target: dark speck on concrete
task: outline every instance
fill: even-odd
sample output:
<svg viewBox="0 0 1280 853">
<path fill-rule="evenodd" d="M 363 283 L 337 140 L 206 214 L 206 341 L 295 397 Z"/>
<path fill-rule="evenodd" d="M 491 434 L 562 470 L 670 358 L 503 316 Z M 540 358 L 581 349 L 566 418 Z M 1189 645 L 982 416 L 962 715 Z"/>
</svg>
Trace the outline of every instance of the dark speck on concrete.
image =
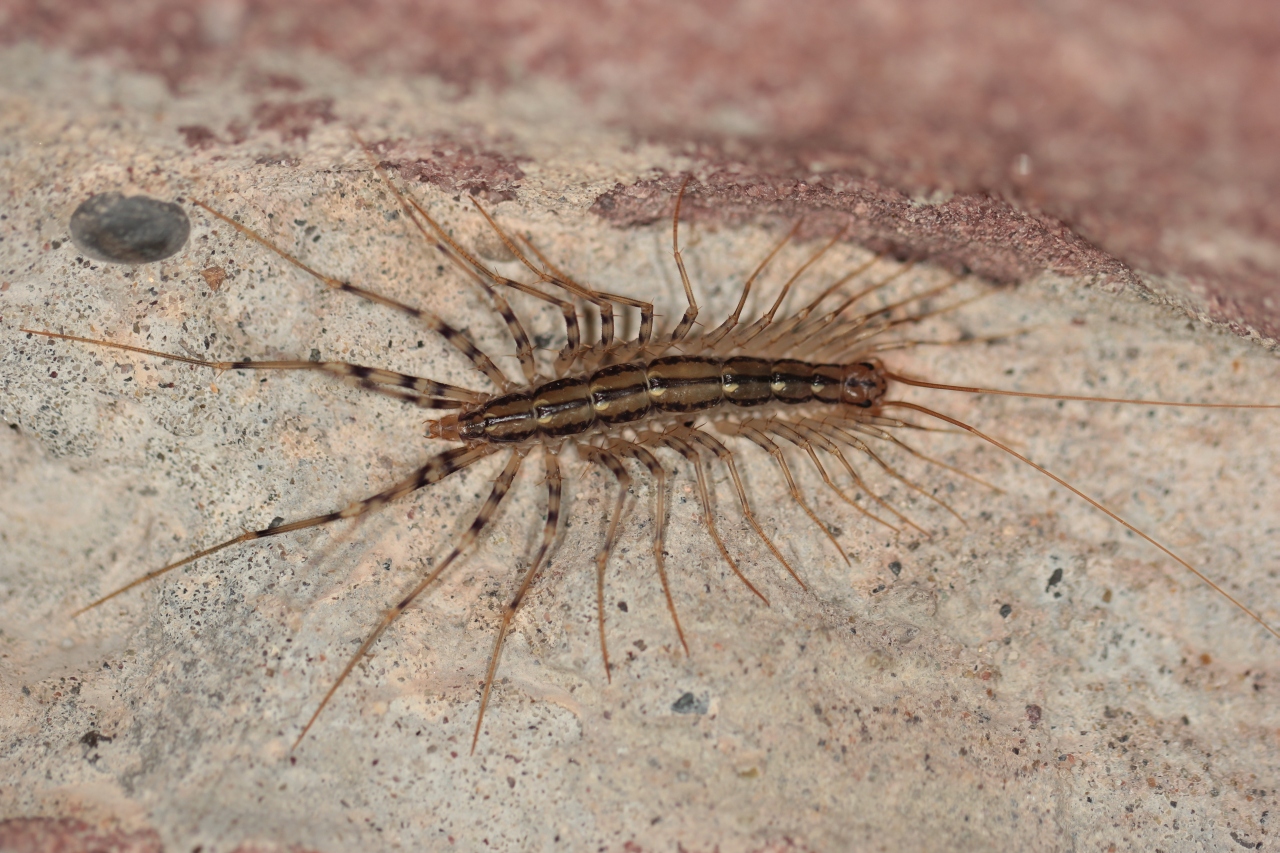
<svg viewBox="0 0 1280 853">
<path fill-rule="evenodd" d="M 125 196 L 117 191 L 93 195 L 80 204 L 71 216 L 69 226 L 73 243 L 86 255 L 102 261 L 132 264 L 152 263 L 174 255 L 185 245 L 190 231 L 190 221 L 180 205 L 143 196 Z"/>
<path fill-rule="evenodd" d="M 1061 582 L 1064 574 L 1062 568 L 1055 568 L 1050 577 L 1044 591 L 1049 592 L 1051 588 Z"/>
<path fill-rule="evenodd" d="M 679 714 L 694 714 L 703 715 L 708 712 L 709 704 L 709 698 L 705 694 L 700 697 L 696 697 L 692 692 L 685 692 L 671 707 L 672 711 Z"/>
<path fill-rule="evenodd" d="M 110 742 L 114 739 L 95 730 L 91 730 L 80 738 L 80 742 L 90 748 L 95 748 L 102 742 Z"/>
</svg>

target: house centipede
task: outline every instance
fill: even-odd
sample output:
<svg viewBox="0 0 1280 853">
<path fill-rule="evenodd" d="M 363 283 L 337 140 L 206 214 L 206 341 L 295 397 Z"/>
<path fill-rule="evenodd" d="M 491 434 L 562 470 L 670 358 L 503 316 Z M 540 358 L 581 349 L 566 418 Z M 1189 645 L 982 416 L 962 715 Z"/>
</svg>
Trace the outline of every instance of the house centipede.
<svg viewBox="0 0 1280 853">
<path fill-rule="evenodd" d="M 606 679 L 611 678 L 604 598 L 607 571 L 635 470 L 649 473 L 655 497 L 652 556 L 674 632 L 686 654 L 689 647 L 668 580 L 663 551 L 668 468 L 655 451 L 670 451 L 692 471 L 708 534 L 734 575 L 764 605 L 769 600 L 744 574 L 724 543 L 710 506 L 707 473 L 717 463 L 728 473 L 740 511 L 756 538 L 801 589 L 805 581 L 759 522 L 735 462 L 736 446 L 752 446 L 775 460 L 792 500 L 848 561 L 849 557 L 801 492 L 784 447 L 803 454 L 831 493 L 868 521 L 896 532 L 918 525 L 870 488 L 846 450 L 955 515 L 955 511 L 904 476 L 872 446 L 877 443 L 960 475 L 970 476 L 921 452 L 896 433 L 927 428 L 896 409 L 965 431 L 1053 480 L 1159 550 L 1279 638 L 1266 620 L 1169 548 L 1001 440 L 934 408 L 890 398 L 892 385 L 1048 399 L 1215 408 L 1278 408 L 1266 405 L 1205 404 L 1031 393 L 928 382 L 886 368 L 879 354 L 923 342 L 898 339 L 894 334 L 950 307 L 922 310 L 912 307 L 951 292 L 958 280 L 872 308 L 861 304 L 893 283 L 909 263 L 845 295 L 846 285 L 863 281 L 880 256 L 844 274 L 796 312 L 782 311 L 793 285 L 842 235 L 834 236 L 799 266 L 756 320 L 742 319 L 755 281 L 797 230 L 778 241 L 743 284 L 735 309 L 710 330 L 698 326 L 699 305 L 678 244 L 681 204 L 690 180 L 677 193 L 672 218 L 672 253 L 688 305 L 672 329 L 661 330 L 652 302 L 594 289 L 561 272 L 528 238 L 510 236 L 478 202 L 475 208 L 508 251 L 537 279 L 537 285 L 502 276 L 454 239 L 421 204 L 397 188 L 376 162 L 375 168 L 413 226 L 492 304 L 516 346 L 522 381 L 512 379 L 465 332 L 427 311 L 317 271 L 250 228 L 198 201 L 204 210 L 328 286 L 408 315 L 452 345 L 496 391 L 483 391 L 399 372 L 336 361 L 212 361 L 38 329 L 28 333 L 139 353 L 216 370 L 315 371 L 352 382 L 366 391 L 445 414 L 429 423 L 429 438 L 461 445 L 439 453 L 395 485 L 332 512 L 248 531 L 146 573 L 81 608 L 77 615 L 162 575 L 235 545 L 362 516 L 451 476 L 492 455 L 508 454 L 500 474 L 458 543 L 386 613 L 349 659 L 293 742 L 296 748 L 357 664 L 397 618 L 480 539 L 534 450 L 542 451 L 546 516 L 536 550 L 503 611 L 486 672 L 470 748 L 478 743 L 505 639 L 526 595 L 538 579 L 558 535 L 563 483 L 560 454 L 568 451 L 614 477 L 616 491 L 596 559 L 596 611 L 600 653 Z M 565 344 L 555 356 L 551 377 L 541 374 L 530 335 L 502 291 L 516 291 L 548 304 L 563 317 Z M 619 336 L 618 305 L 640 314 L 636 337 Z M 599 340 L 583 337 L 588 305 L 598 318 Z M 835 481 L 843 473 L 866 501 L 855 500 Z"/>
</svg>

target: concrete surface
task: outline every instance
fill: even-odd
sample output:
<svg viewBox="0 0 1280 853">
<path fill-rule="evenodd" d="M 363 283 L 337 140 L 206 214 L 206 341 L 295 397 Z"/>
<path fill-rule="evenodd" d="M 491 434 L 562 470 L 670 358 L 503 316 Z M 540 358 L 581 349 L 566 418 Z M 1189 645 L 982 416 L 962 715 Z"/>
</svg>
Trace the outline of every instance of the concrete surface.
<svg viewBox="0 0 1280 853">
<path fill-rule="evenodd" d="M 322 512 L 391 481 L 429 454 L 421 414 L 310 377 L 222 375 L 20 335 L 26 325 L 224 357 L 333 356 L 471 382 L 461 361 L 406 321 L 330 293 L 198 211 L 187 251 L 157 265 L 132 268 L 77 262 L 65 222 L 88 193 L 113 189 L 206 201 L 255 225 L 320 267 L 455 317 L 495 352 L 507 349 L 499 325 L 411 235 L 351 142 L 345 123 L 388 145 L 387 156 L 458 235 L 500 258 L 460 191 L 474 191 L 582 278 L 624 293 L 658 293 L 669 317 L 680 311 L 665 222 L 615 229 L 590 210 L 605 193 L 697 165 L 679 151 L 585 119 L 576 95 L 544 80 L 462 94 L 430 78 L 363 76 L 320 56 L 278 59 L 304 90 L 265 91 L 247 75 L 170 88 L 151 75 L 21 45 L 1 54 L 5 192 L 0 293 L 4 433 L 0 581 L 3 754 L 0 816 L 50 819 L 0 824 L 7 843 L 85 835 L 164 850 L 431 848 L 490 849 L 1220 849 L 1268 842 L 1280 723 L 1270 700 L 1278 642 L 1156 553 L 1032 473 L 954 435 L 916 437 L 932 454 L 1008 489 L 1003 495 L 909 462 L 903 468 L 962 512 L 969 525 L 886 483 L 885 490 L 935 536 L 892 538 L 824 496 L 816 503 L 856 562 L 849 568 L 792 504 L 760 453 L 741 453 L 753 496 L 811 586 L 804 594 L 752 542 L 719 475 L 726 541 L 773 602 L 763 608 L 731 576 L 695 517 L 688 472 L 675 478 L 669 553 L 693 657 L 680 655 L 648 556 L 650 491 L 641 486 L 610 575 L 610 639 L 618 669 L 607 684 L 596 647 L 591 562 L 612 484 L 572 467 L 566 533 L 510 639 L 476 756 L 466 754 L 493 630 L 512 577 L 540 522 L 538 474 L 533 465 L 486 542 L 380 642 L 295 753 L 291 741 L 373 619 L 454 541 L 496 470 L 492 462 L 350 529 L 292 536 L 215 556 L 72 621 L 74 608 L 172 557 L 272 520 Z M 917 395 L 1008 439 L 1164 540 L 1275 621 L 1280 458 L 1272 413 L 1210 412 Z M 1137 300 L 1046 274 L 1016 290 L 1002 289 L 938 322 L 936 334 L 1029 332 L 996 345 L 916 350 L 894 362 L 922 376 L 1029 389 L 1200 400 L 1276 401 L 1280 366 L 1261 349 Z M 686 231 L 687 256 L 710 317 L 719 317 L 781 224 L 768 218 L 727 229 L 705 220 Z M 825 281 L 863 256 L 845 245 L 824 262 Z M 922 265 L 909 283 L 923 289 L 947 273 Z M 802 245 L 781 258 L 775 277 L 813 250 Z M 554 331 L 556 317 L 540 311 L 535 326 Z"/>
</svg>

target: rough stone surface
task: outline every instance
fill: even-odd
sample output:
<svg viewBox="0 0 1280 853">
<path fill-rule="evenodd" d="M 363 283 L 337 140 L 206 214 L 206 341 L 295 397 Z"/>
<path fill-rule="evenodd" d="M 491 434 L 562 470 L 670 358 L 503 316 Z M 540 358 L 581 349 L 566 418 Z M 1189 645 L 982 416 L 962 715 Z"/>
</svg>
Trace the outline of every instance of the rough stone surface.
<svg viewBox="0 0 1280 853">
<path fill-rule="evenodd" d="M 741 183 L 770 196 L 780 185 L 859 186 L 870 211 L 899 208 L 902 197 L 929 200 L 951 197 L 960 223 L 982 224 L 1005 202 L 1037 219 L 1066 224 L 1075 235 L 1115 259 L 1089 271 L 1111 276 L 1118 260 L 1153 290 L 1215 320 L 1271 338 L 1279 337 L 1280 161 L 1273 153 L 1280 126 L 1279 6 L 1254 0 L 1085 0 L 1048 4 L 1014 0 L 925 0 L 907 5 L 881 0 L 818 0 L 799 14 L 784 0 L 691 3 L 661 0 L 614 4 L 589 2 L 393 0 L 372 4 L 325 0 L 301 6 L 281 0 L 137 0 L 96 4 L 73 0 L 11 0 L 0 39 L 28 40 L 158 74 L 178 91 L 253 66 L 259 71 L 249 82 L 264 96 L 247 123 L 298 126 L 328 112 L 327 95 L 297 98 L 309 82 L 292 67 L 253 65 L 262 54 L 303 51 L 327 56 L 349 68 L 375 74 L 429 73 L 467 91 L 551 81 L 580 95 L 584 107 L 563 130 L 568 134 L 589 116 L 671 144 L 693 157 L 681 165 L 736 172 Z M 904 239 L 923 244 L 958 224 L 906 222 Z M 192 121 L 196 145 L 223 129 Z M 1045 263 L 1043 252 L 1022 262 Z"/>
<path fill-rule="evenodd" d="M 354 527 L 294 535 L 216 554 L 74 619 L 73 610 L 145 571 L 246 529 L 327 511 L 395 480 L 430 454 L 422 414 L 312 376 L 223 374 L 23 335 L 28 326 L 219 358 L 335 357 L 475 384 L 465 362 L 407 320 L 327 290 L 189 203 L 196 198 L 247 223 L 316 267 L 438 311 L 497 353 L 511 352 L 500 322 L 408 229 L 347 130 L 352 125 L 462 242 L 515 273 L 467 199 L 472 195 L 576 275 L 611 291 L 654 297 L 668 321 L 682 310 L 662 202 L 674 175 L 696 171 L 685 255 L 708 317 L 719 318 L 796 207 L 749 213 L 694 151 L 638 138 L 545 76 L 459 90 L 428 76 L 355 71 L 327 56 L 259 53 L 212 73 L 194 49 L 189 74 L 122 71 L 127 64 L 17 46 L 0 53 L 3 207 L 0 231 L 0 632 L 0 818 L 0 837 L 51 850 L 79 833 L 176 850 L 417 848 L 538 849 L 830 850 L 839 849 L 1218 849 L 1267 843 L 1280 754 L 1272 702 L 1277 641 L 1162 556 L 1039 476 L 960 435 L 912 434 L 912 445 L 1005 489 L 1002 493 L 891 453 L 904 472 L 959 511 L 968 524 L 883 476 L 874 481 L 929 532 L 893 536 L 829 495 L 796 454 L 800 483 L 854 562 L 849 566 L 792 502 L 770 460 L 744 446 L 739 457 L 762 519 L 810 586 L 802 592 L 750 535 L 721 471 L 715 489 L 725 542 L 772 603 L 757 602 L 723 565 L 698 516 L 693 478 L 674 456 L 668 560 L 693 655 L 681 655 L 652 569 L 652 489 L 640 478 L 607 588 L 613 680 L 600 667 L 591 563 L 614 486 L 596 470 L 570 465 L 565 534 L 510 637 L 477 752 L 467 754 L 493 631 L 543 512 L 535 459 L 485 542 L 378 643 L 296 751 L 292 741 L 370 625 L 458 537 L 498 469 L 489 462 Z M 1275 622 L 1280 463 L 1272 413 L 1192 411 L 901 392 L 990 430 L 1149 530 Z M 1002 201 L 1002 220 L 1075 247 L 1096 288 L 1044 274 L 937 318 L 925 337 L 1027 332 L 995 343 L 885 353 L 895 367 L 922 377 L 1029 389 L 1169 399 L 1274 401 L 1280 367 L 1261 349 L 1141 301 L 1153 278 L 1113 276 L 1088 264 L 1114 259 Z M 78 259 L 67 237 L 68 216 L 89 194 L 108 190 L 183 202 L 193 217 L 187 250 L 135 270 Z M 899 282 L 915 292 L 941 284 L 964 259 L 954 239 Z M 841 243 L 800 286 L 808 294 L 865 258 L 863 250 Z M 766 281 L 766 294 L 817 248 L 813 241 L 785 249 Z M 858 237 L 900 249 L 927 232 L 887 228 Z M 541 335 L 556 331 L 556 313 L 513 299 Z M 600 216 L 606 198 L 644 200 L 627 220 Z M 926 220 L 955 201 L 906 196 Z M 68 21 L 44 36 L 71 46 Z"/>
</svg>

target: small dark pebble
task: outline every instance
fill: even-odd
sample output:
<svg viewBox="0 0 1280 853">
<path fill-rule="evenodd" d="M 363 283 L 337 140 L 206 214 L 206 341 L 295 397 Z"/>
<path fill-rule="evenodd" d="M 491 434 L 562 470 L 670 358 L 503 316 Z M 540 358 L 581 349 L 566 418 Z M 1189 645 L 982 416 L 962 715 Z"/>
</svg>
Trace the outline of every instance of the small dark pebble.
<svg viewBox="0 0 1280 853">
<path fill-rule="evenodd" d="M 188 238 L 191 223 L 180 205 L 143 196 L 125 196 L 117 191 L 93 195 L 80 204 L 71 216 L 69 226 L 73 242 L 85 255 L 103 261 L 132 264 L 152 263 L 171 256 L 181 250 Z"/>
<path fill-rule="evenodd" d="M 671 707 L 672 711 L 678 714 L 697 714 L 702 715 L 707 713 L 709 706 L 709 701 L 707 696 L 697 697 L 691 692 L 685 692 Z"/>
<path fill-rule="evenodd" d="M 1051 588 L 1062 581 L 1064 574 L 1063 570 L 1060 568 L 1056 568 L 1051 575 L 1044 591 L 1049 592 Z"/>
<path fill-rule="evenodd" d="M 91 730 L 80 738 L 80 742 L 90 748 L 96 748 L 101 743 L 106 742 L 110 742 L 114 739 L 95 730 Z"/>
<path fill-rule="evenodd" d="M 1009 615 L 1011 615 L 1013 609 L 1010 604 L 1003 604 L 999 609 L 999 614 L 1004 618 L 1008 618 Z"/>
</svg>

